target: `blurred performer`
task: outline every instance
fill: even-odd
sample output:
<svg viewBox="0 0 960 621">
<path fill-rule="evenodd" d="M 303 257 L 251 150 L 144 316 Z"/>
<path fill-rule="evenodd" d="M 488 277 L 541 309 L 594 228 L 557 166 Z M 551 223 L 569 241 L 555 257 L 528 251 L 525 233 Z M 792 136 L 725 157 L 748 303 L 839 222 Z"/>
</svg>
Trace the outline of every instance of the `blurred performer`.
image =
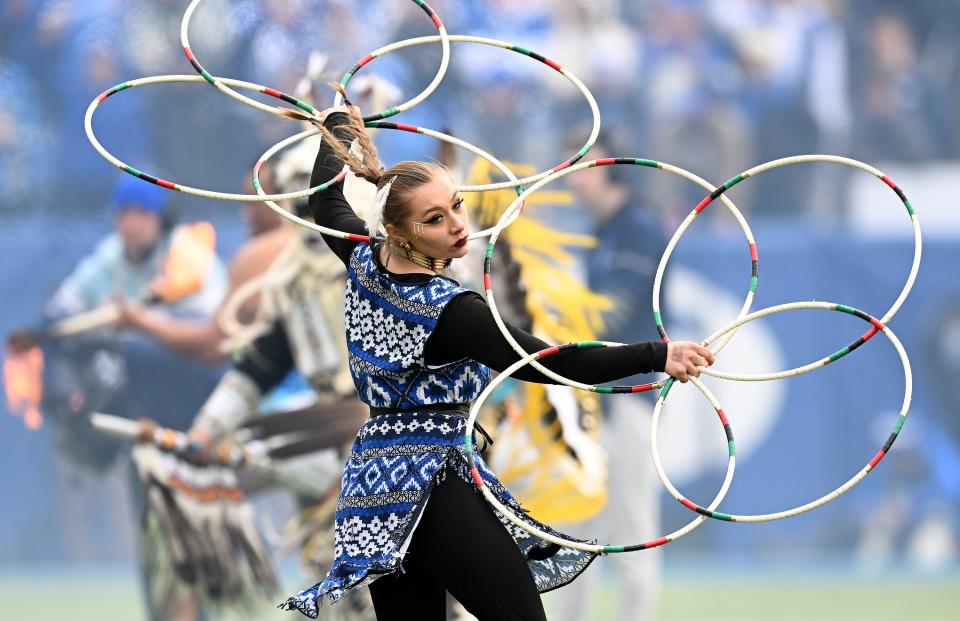
<svg viewBox="0 0 960 621">
<path fill-rule="evenodd" d="M 203 321 L 173 317 L 167 313 L 157 312 L 132 299 L 128 299 L 117 321 L 117 325 L 142 332 L 176 353 L 210 364 L 219 364 L 226 360 L 231 352 L 222 345 L 226 335 L 217 318 L 222 310 L 222 305 L 213 316 Z M 229 267 L 228 297 L 245 283 L 264 272 L 294 237 L 294 232 L 291 227 L 283 225 L 283 218 L 260 203 L 246 203 L 242 212 L 251 237 L 236 253 Z M 256 317 L 257 296 L 249 296 L 239 310 L 237 320 L 246 323 Z M 273 182 L 273 168 L 268 165 L 261 168 L 260 178 L 265 191 L 272 192 Z M 248 180 L 244 191 L 253 193 L 252 182 Z"/>
<path fill-rule="evenodd" d="M 96 246 L 57 289 L 45 308 L 49 322 L 39 335 L 46 355 L 44 409 L 53 416 L 58 448 L 58 493 L 65 522 L 60 533 L 80 558 L 92 552 L 91 541 L 108 541 L 121 548 L 134 538 L 126 499 L 131 496 L 128 460 L 117 460 L 123 445 L 94 431 L 86 414 L 100 409 L 131 418 L 150 418 L 169 428 L 185 427 L 189 421 L 183 414 L 195 411 L 216 381 L 220 371 L 190 361 L 162 349 L 140 335 L 116 330 L 114 325 L 124 298 L 151 305 L 156 313 L 199 320 L 210 316 L 219 304 L 226 288 L 226 271 L 214 252 L 215 232 L 208 223 L 176 225 L 167 206 L 168 191 L 125 174 L 115 188 L 111 209 L 115 231 Z M 140 507 L 138 485 L 132 491 L 135 509 Z"/>
<path fill-rule="evenodd" d="M 653 282 L 659 260 L 667 241 L 659 219 L 649 211 L 640 208 L 621 167 L 600 167 L 566 178 L 578 201 L 592 217 L 597 244 L 585 259 L 590 290 L 613 301 L 609 311 L 603 314 L 604 327 L 599 336 L 603 340 L 626 343 L 658 338 L 652 322 L 645 321 L 651 304 Z M 609 458 L 608 506 L 601 515 L 577 527 L 576 532 L 610 542 L 635 542 L 654 538 L 660 534 L 658 495 L 659 486 L 650 458 L 636 448 L 649 446 L 649 427 L 652 402 L 649 395 L 616 395 L 604 400 L 601 440 Z M 660 551 L 655 549 L 633 553 L 612 555 L 609 560 L 615 571 L 617 611 L 612 618 L 642 621 L 653 617 L 660 588 L 661 560 Z M 578 620 L 591 616 L 584 607 L 596 585 L 597 573 L 552 596 L 557 620 Z M 589 154 L 595 159 L 624 155 L 611 149 L 609 138 L 602 134 Z"/>
<path fill-rule="evenodd" d="M 191 426 L 190 437 L 201 446 L 227 445 L 256 446 L 273 463 L 270 471 L 238 470 L 239 485 L 245 493 L 278 487 L 293 493 L 303 511 L 287 534 L 295 541 L 285 541 L 285 547 L 304 546 L 307 566 L 327 562 L 313 557 L 317 550 L 327 551 L 332 533 L 332 508 L 323 502 L 336 496 L 344 451 L 366 417 L 366 411 L 354 396 L 341 340 L 336 337 L 342 315 L 343 270 L 338 260 L 308 231 L 295 232 L 270 268 L 238 289 L 225 305 L 226 314 L 235 313 L 251 294 L 260 297 L 258 317 L 249 324 L 223 322 L 240 330 L 226 333 L 238 358 L 210 395 Z M 195 619 L 199 604 L 211 608 L 234 605 L 246 600 L 220 587 L 222 575 L 229 575 L 231 554 L 164 556 L 162 548 L 191 550 L 191 542 L 202 540 L 202 531 L 231 532 L 231 518 L 226 512 L 210 518 L 212 503 L 194 500 L 203 493 L 184 494 L 183 483 L 170 478 L 150 460 L 138 461 L 143 478 L 154 487 L 149 499 L 149 514 L 154 523 L 151 563 L 153 605 L 164 609 L 164 619 Z M 311 399 L 296 410 L 266 412 L 265 396 L 293 373 L 309 380 Z M 346 619 L 362 619 L 369 602 L 356 595 L 337 611 Z M 270 593 L 269 583 L 243 587 L 246 595 Z M 194 488 L 203 489 L 204 474 L 196 475 Z M 281 398 L 280 407 L 290 402 Z"/>
<path fill-rule="evenodd" d="M 76 314 L 119 299 L 144 300 L 155 291 L 157 278 L 161 276 L 177 229 L 167 207 L 167 190 L 124 174 L 115 188 L 111 210 L 115 231 L 101 242 L 62 283 L 47 305 L 47 315 L 52 319 Z M 221 262 L 212 256 L 199 288 L 172 304 L 171 312 L 207 317 L 222 300 L 225 289 L 225 272 Z"/>
<path fill-rule="evenodd" d="M 219 374 L 214 370 L 198 365 L 156 347 L 153 342 L 135 334 L 119 332 L 110 326 L 120 313 L 118 302 L 134 299 L 153 306 L 155 313 L 197 319 L 209 317 L 220 303 L 226 288 L 226 271 L 214 252 L 215 232 L 207 222 L 176 226 L 167 206 L 168 191 L 125 174 L 116 186 L 111 209 L 116 231 L 101 242 L 61 284 L 46 306 L 45 347 L 50 355 L 47 371 L 45 406 L 60 415 L 58 431 L 65 431 L 64 446 L 93 465 L 103 466 L 112 462 L 119 445 L 95 434 L 80 414 L 103 407 L 131 418 L 151 418 L 169 427 L 186 426 L 186 420 L 177 417 L 182 408 L 197 407 Z M 179 387 L 174 396 L 166 389 L 171 385 Z"/>
<path fill-rule="evenodd" d="M 583 521 L 602 510 L 606 502 L 606 460 L 598 441 L 599 405 L 597 395 L 560 386 L 512 382 L 513 391 L 501 391 L 502 398 L 489 400 L 490 407 L 481 412 L 482 423 L 496 429 L 497 443 L 490 448 L 488 461 L 501 479 L 534 515 L 548 523 Z M 543 224 L 552 214 L 570 208 L 574 197 L 569 191 L 545 189 L 531 196 L 525 203 L 525 215 L 503 231 L 492 258 L 493 289 L 497 293 L 498 309 L 505 320 L 552 343 L 596 340 L 596 318 L 611 306 L 609 301 L 590 291 L 576 271 L 575 250 L 592 247 L 596 242 L 589 236 L 564 232 Z M 517 195 L 512 189 L 467 194 L 464 199 L 479 229 L 492 226 Z M 482 290 L 482 262 L 468 259 L 450 266 L 452 274 L 466 286 Z M 471 165 L 466 181 L 470 185 L 500 181 L 499 172 L 485 160 L 478 159 Z M 530 165 L 506 163 L 519 177 L 537 173 Z M 487 240 L 477 239 L 470 251 L 482 258 Z M 537 282 L 536 288 L 528 289 L 525 282 Z"/>
<path fill-rule="evenodd" d="M 178 476 L 184 480 L 193 467 L 170 459 L 161 459 L 142 447 L 132 453 L 141 479 L 147 506 L 141 525 L 141 557 L 147 606 L 152 619 L 185 621 L 205 618 L 201 612 L 201 601 L 206 592 L 221 592 L 226 596 L 246 587 L 241 579 L 242 573 L 228 571 L 211 558 L 228 556 L 229 549 L 219 545 L 208 549 L 200 545 L 206 539 L 192 535 L 189 518 L 197 514 L 195 498 L 185 500 L 166 486 L 172 473 L 170 464 L 177 464 Z M 220 302 L 215 313 L 208 317 L 175 316 L 128 297 L 121 306 L 114 325 L 137 332 L 159 343 L 171 352 L 217 367 L 229 357 L 230 350 L 222 345 L 227 337 L 218 320 L 227 300 Z M 228 297 L 249 281 L 263 273 L 295 236 L 292 228 L 282 225 L 282 218 L 264 205 L 249 202 L 242 211 L 252 238 L 237 251 L 229 270 Z M 248 296 L 236 311 L 238 320 L 249 323 L 257 314 L 257 296 Z M 177 411 L 181 415 L 173 429 L 185 429 L 190 423 L 188 417 L 199 408 L 199 401 L 189 409 Z M 260 178 L 268 189 L 272 186 L 272 167 L 263 167 Z M 177 576 L 188 576 L 192 588 L 179 588 L 185 585 L 177 581 Z M 265 564 L 260 558 L 250 563 L 256 568 Z M 210 573 L 209 566 L 219 566 L 223 571 Z M 253 192 L 252 182 L 248 181 L 245 191 Z M 172 515 L 180 515 L 178 523 L 171 523 Z M 211 529 L 223 523 L 208 524 L 204 528 Z M 157 533 L 168 533 L 168 538 L 158 537 Z M 295 378 L 289 382 L 298 386 Z M 232 562 L 234 568 L 242 563 Z"/>
<path fill-rule="evenodd" d="M 201 408 L 189 433 L 199 445 L 234 444 L 260 447 L 275 464 L 269 475 L 239 470 L 240 485 L 246 493 L 271 488 L 293 493 L 301 510 L 284 531 L 282 545 L 288 549 L 301 547 L 303 562 L 311 571 L 328 564 L 333 522 L 330 500 L 336 498 L 345 450 L 368 414 L 356 398 L 346 364 L 346 350 L 338 334 L 342 331 L 344 271 L 341 264 L 315 233 L 283 224 L 285 243 L 278 249 L 268 268 L 239 284 L 221 308 L 214 331 L 223 336 L 217 350 L 233 352 L 237 359 Z M 186 561 L 196 569 L 180 575 L 172 590 L 156 593 L 157 603 L 168 601 L 170 614 L 188 615 L 204 601 L 212 606 L 236 604 L 235 594 L 209 588 L 218 573 L 206 570 L 198 557 Z M 278 187 L 291 189 L 307 182 L 317 144 L 313 142 L 306 151 L 292 150 L 278 165 Z M 169 514 L 184 514 L 189 522 L 201 521 L 206 508 L 167 491 L 157 495 L 151 514 L 162 523 Z M 368 596 L 357 593 L 336 610 L 336 618 L 354 620 L 370 618 Z M 349 190 L 359 203 L 372 201 L 372 191 L 356 181 Z M 164 565 L 171 562 L 158 557 L 157 576 L 171 574 Z M 298 385 L 297 378 L 304 382 L 308 392 L 277 389 Z M 303 216 L 306 201 L 292 205 Z M 257 237 L 250 246 L 256 250 Z M 298 165 L 301 154 L 307 159 Z M 257 208 L 274 213 L 261 205 Z"/>
<path fill-rule="evenodd" d="M 480 423 L 495 431 L 496 441 L 485 456 L 493 471 L 534 517 L 548 523 L 578 524 L 602 511 L 607 501 L 607 457 L 599 442 L 599 402 L 596 394 L 560 386 L 508 381 L 480 413 Z M 597 340 L 597 322 L 602 311 L 610 309 L 610 301 L 590 291 L 576 269 L 575 251 L 596 245 L 591 236 L 566 232 L 544 224 L 572 209 L 574 197 L 568 190 L 545 188 L 525 200 L 525 215 L 502 232 L 492 258 L 492 286 L 497 295 L 497 308 L 506 321 L 554 344 Z M 512 189 L 465 194 L 465 203 L 478 228 L 492 227 L 517 195 Z M 467 287 L 482 290 L 483 265 L 476 257 L 484 257 L 487 239 L 471 241 L 471 252 L 465 260 L 454 264 L 448 271 Z M 466 182 L 469 186 L 501 181 L 501 173 L 487 161 L 479 158 L 471 164 Z M 518 177 L 537 173 L 535 166 L 505 162 Z M 462 607 L 456 606 L 458 619 L 473 619 Z M 537 282 L 537 287 L 528 290 L 526 282 Z M 453 160 L 443 161 L 452 168 Z"/>
</svg>

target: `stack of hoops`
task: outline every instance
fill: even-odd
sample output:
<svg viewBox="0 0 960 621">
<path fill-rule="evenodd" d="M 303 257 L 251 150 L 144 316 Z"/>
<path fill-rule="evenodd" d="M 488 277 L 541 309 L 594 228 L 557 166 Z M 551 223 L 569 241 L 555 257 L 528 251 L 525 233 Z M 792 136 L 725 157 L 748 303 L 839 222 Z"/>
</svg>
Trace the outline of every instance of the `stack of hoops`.
<svg viewBox="0 0 960 621">
<path fill-rule="evenodd" d="M 671 542 L 700 526 L 707 518 L 735 522 L 757 522 L 783 519 L 804 513 L 835 499 L 861 481 L 884 458 L 899 434 L 908 414 L 912 392 L 912 376 L 908 357 L 899 339 L 887 325 L 908 297 L 919 269 L 922 243 L 918 217 L 904 192 L 882 172 L 867 164 L 844 157 L 825 155 L 802 155 L 775 160 L 753 167 L 717 187 L 683 168 L 649 159 L 621 157 L 578 162 L 589 152 L 600 130 L 600 113 L 593 95 L 575 75 L 558 63 L 522 46 L 489 38 L 448 34 L 439 16 L 422 0 L 411 0 L 425 13 L 437 31 L 436 35 L 404 40 L 379 48 L 360 59 L 339 81 L 345 89 L 358 71 L 385 54 L 409 47 L 439 43 L 443 54 L 436 76 L 420 94 L 397 106 L 363 118 L 367 127 L 418 133 L 460 147 L 492 163 L 508 180 L 503 182 L 459 187 L 460 192 L 480 192 L 511 188 L 518 194 L 493 227 L 471 234 L 470 239 L 489 238 L 484 263 L 484 292 L 494 319 L 520 359 L 498 376 L 476 400 L 469 414 L 464 440 L 475 483 L 492 506 L 521 528 L 546 541 L 593 553 L 608 554 L 648 549 Z M 508 331 L 498 311 L 491 278 L 493 250 L 502 231 L 521 216 L 525 200 L 540 188 L 569 174 L 599 166 L 643 166 L 671 173 L 699 185 L 707 193 L 674 232 L 660 261 L 654 283 L 652 301 L 654 323 L 664 343 L 670 340 L 660 314 L 660 289 L 665 268 L 680 238 L 709 205 L 718 200 L 729 210 L 743 231 L 750 260 L 750 274 L 745 299 L 736 319 L 701 341 L 718 354 L 743 324 L 774 314 L 794 310 L 828 310 L 854 315 L 870 325 L 866 332 L 833 354 L 794 369 L 759 375 L 743 375 L 705 368 L 701 372 L 720 379 L 749 382 L 781 379 L 807 373 L 844 357 L 877 334 L 882 332 L 900 357 L 904 375 L 904 392 L 899 414 L 884 445 L 841 486 L 804 505 L 769 514 L 745 515 L 717 511 L 732 481 L 736 463 L 736 447 L 730 420 L 711 391 L 697 378 L 690 381 L 702 393 L 718 416 L 728 447 L 727 473 L 716 496 L 705 506 L 688 499 L 673 485 L 662 465 L 658 449 L 658 424 L 675 381 L 672 377 L 644 385 L 608 386 L 588 385 L 562 377 L 541 365 L 539 360 L 569 349 L 620 346 L 609 342 L 575 342 L 534 352 L 524 351 Z M 681 528 L 654 540 L 630 544 L 595 544 L 563 539 L 538 530 L 503 506 L 484 484 L 473 461 L 473 432 L 477 415 L 485 400 L 518 369 L 529 364 L 562 385 L 606 395 L 660 390 L 651 422 L 651 451 L 657 473 L 670 495 L 697 515 Z M 823 302 L 795 302 L 750 312 L 758 283 L 759 263 L 757 248 L 751 229 L 725 191 L 753 177 L 779 167 L 816 162 L 847 166 L 877 177 L 896 194 L 905 209 L 914 233 L 914 258 L 906 283 L 890 308 L 878 319 L 865 312 L 842 304 Z M 592 116 L 592 129 L 584 145 L 568 160 L 535 175 L 519 179 L 503 162 L 477 146 L 438 131 L 383 120 L 405 112 L 427 99 L 442 81 L 449 65 L 450 43 L 466 43 L 498 47 L 534 59 L 565 77 L 584 96 Z M 304 121 L 317 121 L 319 112 L 313 106 L 281 91 L 241 80 L 216 77 L 203 66 L 191 49 L 188 37 L 190 21 L 202 0 L 192 0 L 181 21 L 181 41 L 186 58 L 199 75 L 166 75 L 141 78 L 119 84 L 98 95 L 88 107 L 84 120 L 86 135 L 93 146 L 108 162 L 139 179 L 174 191 L 228 201 L 263 202 L 283 217 L 320 233 L 348 240 L 368 242 L 370 238 L 319 226 L 295 216 L 274 201 L 302 198 L 325 190 L 345 177 L 349 169 L 345 167 L 332 179 L 312 188 L 279 194 L 264 193 L 258 175 L 265 162 L 286 147 L 319 133 L 318 129 L 305 130 L 278 143 L 261 155 L 252 172 L 256 194 L 232 194 L 190 187 L 156 177 L 118 160 L 100 144 L 92 130 L 93 114 L 107 98 L 131 88 L 155 84 L 206 82 L 239 102 L 271 114 Z M 242 94 L 237 89 L 257 92 L 291 104 L 294 108 L 267 105 Z M 333 105 L 341 105 L 342 97 L 337 93 Z"/>
</svg>

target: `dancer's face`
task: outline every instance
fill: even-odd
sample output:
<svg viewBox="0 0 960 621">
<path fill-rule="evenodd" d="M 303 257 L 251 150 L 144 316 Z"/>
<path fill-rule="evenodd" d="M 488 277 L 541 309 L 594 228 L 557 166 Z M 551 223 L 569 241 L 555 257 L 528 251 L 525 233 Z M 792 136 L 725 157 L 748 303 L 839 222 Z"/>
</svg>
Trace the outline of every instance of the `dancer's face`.
<svg viewBox="0 0 960 621">
<path fill-rule="evenodd" d="M 410 192 L 407 198 L 408 212 L 401 225 L 386 225 L 388 234 L 397 242 L 407 242 L 415 249 L 433 258 L 459 258 L 466 255 L 469 230 L 468 214 L 462 198 L 452 181 L 446 174 L 440 173 L 433 177 L 431 181 Z"/>
</svg>

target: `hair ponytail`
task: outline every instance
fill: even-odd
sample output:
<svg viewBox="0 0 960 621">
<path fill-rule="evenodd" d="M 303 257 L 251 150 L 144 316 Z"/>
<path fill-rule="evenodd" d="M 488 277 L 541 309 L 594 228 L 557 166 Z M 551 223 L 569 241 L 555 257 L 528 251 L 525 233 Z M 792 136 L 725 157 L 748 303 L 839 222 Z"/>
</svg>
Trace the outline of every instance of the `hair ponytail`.
<svg viewBox="0 0 960 621">
<path fill-rule="evenodd" d="M 312 121 L 318 128 L 322 137 L 331 148 L 336 156 L 350 167 L 353 173 L 380 187 L 384 168 L 379 159 L 378 151 L 365 128 L 363 119 L 357 107 L 350 104 L 342 85 L 338 84 L 334 87 L 344 98 L 347 103 L 347 112 L 350 124 L 337 127 L 339 132 L 343 132 L 352 143 L 349 149 L 328 129 L 321 123 Z"/>
<path fill-rule="evenodd" d="M 408 209 L 407 201 L 410 193 L 417 188 L 433 180 L 437 175 L 450 174 L 444 165 L 428 162 L 406 161 L 397 163 L 385 170 L 379 159 L 378 151 L 366 130 L 364 122 L 358 108 L 349 102 L 342 85 L 337 84 L 333 87 L 342 95 L 347 105 L 349 124 L 336 127 L 337 132 L 352 142 L 349 149 L 328 129 L 314 119 L 313 123 L 318 126 L 321 135 L 337 157 L 348 165 L 354 174 L 372 183 L 380 190 L 388 183 L 392 183 L 386 194 L 380 214 L 368 214 L 367 226 L 370 236 L 380 235 L 380 225 L 399 225 L 406 216 Z"/>
</svg>

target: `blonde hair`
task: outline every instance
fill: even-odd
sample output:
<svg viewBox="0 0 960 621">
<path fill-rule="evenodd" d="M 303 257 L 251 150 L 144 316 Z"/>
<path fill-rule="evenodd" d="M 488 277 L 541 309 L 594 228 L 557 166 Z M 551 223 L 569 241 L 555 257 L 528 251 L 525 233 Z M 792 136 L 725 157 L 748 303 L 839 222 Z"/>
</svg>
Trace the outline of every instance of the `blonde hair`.
<svg viewBox="0 0 960 621">
<path fill-rule="evenodd" d="M 332 132 L 321 124 L 317 124 L 323 138 L 338 158 L 349 165 L 354 174 L 374 184 L 378 190 L 392 180 L 392 184 L 382 211 L 380 220 L 383 225 L 399 225 L 408 212 L 409 193 L 432 180 L 439 174 L 451 174 L 443 164 L 418 161 L 401 161 L 385 169 L 379 158 L 378 152 L 365 128 L 363 119 L 357 107 L 347 104 L 349 124 L 337 127 L 337 131 L 356 144 L 356 148 L 347 148 Z M 337 89 L 347 100 L 341 85 L 337 85 Z M 368 231 L 370 235 L 377 235 L 378 231 Z"/>
</svg>

